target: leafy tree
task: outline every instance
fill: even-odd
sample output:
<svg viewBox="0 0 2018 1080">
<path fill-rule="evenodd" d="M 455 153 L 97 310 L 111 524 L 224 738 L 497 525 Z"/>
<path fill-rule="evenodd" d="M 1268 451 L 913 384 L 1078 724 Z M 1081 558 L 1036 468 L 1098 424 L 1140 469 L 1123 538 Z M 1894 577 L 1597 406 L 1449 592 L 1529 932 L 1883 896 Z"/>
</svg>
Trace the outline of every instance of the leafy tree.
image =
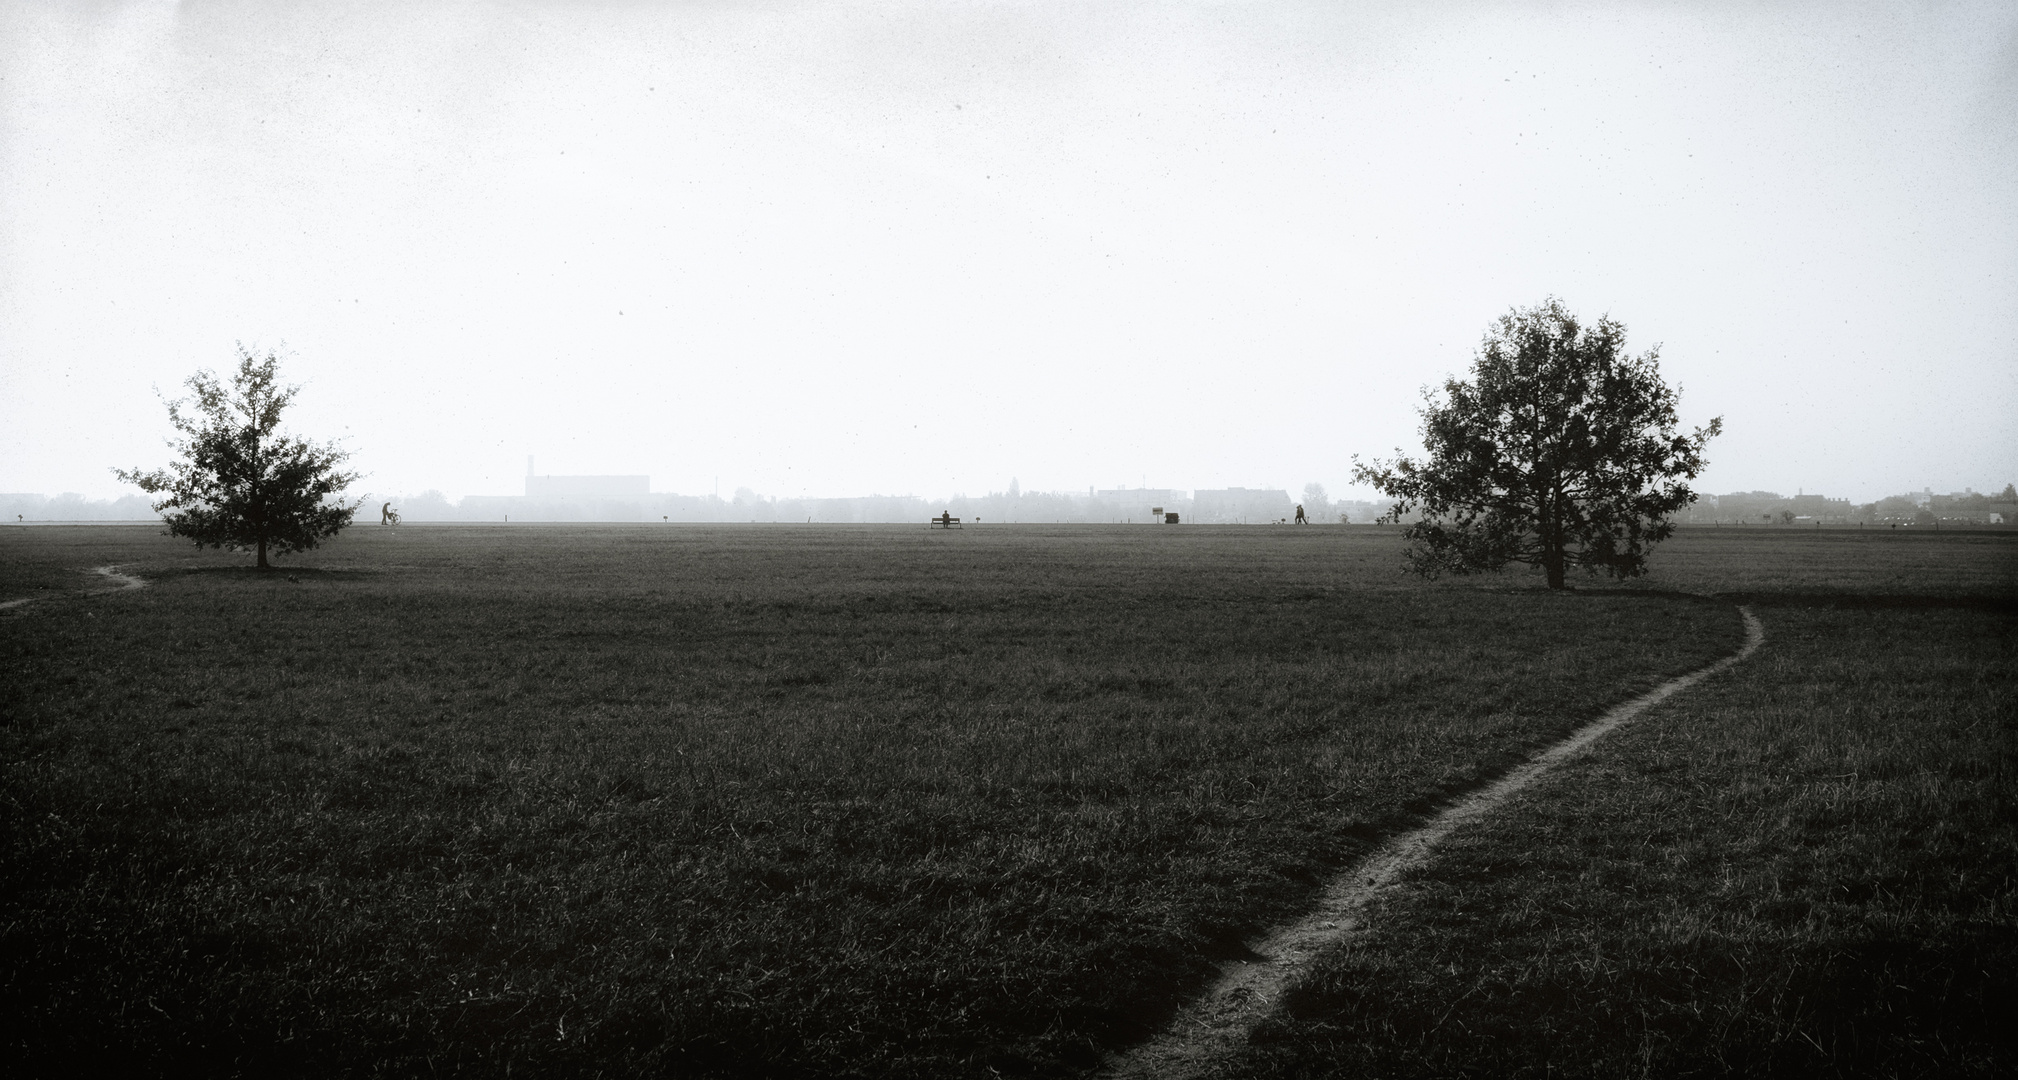
<svg viewBox="0 0 2018 1080">
<path fill-rule="evenodd" d="M 158 471 L 114 469 L 120 479 L 162 497 L 153 504 L 168 524 L 168 534 L 192 539 L 197 545 L 257 551 L 258 567 L 267 569 L 269 548 L 276 556 L 312 548 L 349 524 L 360 503 L 344 503 L 338 496 L 358 475 L 338 468 L 350 455 L 333 443 L 318 445 L 282 433 L 279 418 L 300 388 L 278 384 L 278 357 L 271 352 L 259 359 L 240 344 L 238 368 L 227 387 L 208 369 L 185 380 L 194 400 L 166 401 L 171 423 L 184 437 L 170 443 L 181 459 Z"/>
<path fill-rule="evenodd" d="M 1312 482 L 1305 485 L 1303 489 L 1303 502 L 1306 508 L 1308 518 L 1314 522 L 1321 517 L 1330 518 L 1331 504 L 1326 490 L 1321 483 Z"/>
<path fill-rule="evenodd" d="M 1428 577 L 1491 571 L 1515 562 L 1544 567 L 1550 589 L 1562 589 L 1569 566 L 1626 579 L 1643 573 L 1649 547 L 1673 533 L 1668 516 L 1697 497 L 1681 480 L 1695 478 L 1704 466 L 1703 447 L 1721 431 L 1721 417 L 1688 435 L 1677 433 L 1676 394 L 1659 376 L 1657 347 L 1635 358 L 1624 351 L 1626 328 L 1607 316 L 1586 327 L 1554 297 L 1532 308 L 1512 310 L 1488 328 L 1468 381 L 1446 379 L 1442 401 L 1426 390 L 1422 430 L 1428 459 L 1361 464 L 1355 457 L 1355 481 L 1376 487 L 1396 502 L 1382 520 L 1390 523 L 1419 510 L 1423 517 L 1406 528 L 1411 569 Z"/>
</svg>

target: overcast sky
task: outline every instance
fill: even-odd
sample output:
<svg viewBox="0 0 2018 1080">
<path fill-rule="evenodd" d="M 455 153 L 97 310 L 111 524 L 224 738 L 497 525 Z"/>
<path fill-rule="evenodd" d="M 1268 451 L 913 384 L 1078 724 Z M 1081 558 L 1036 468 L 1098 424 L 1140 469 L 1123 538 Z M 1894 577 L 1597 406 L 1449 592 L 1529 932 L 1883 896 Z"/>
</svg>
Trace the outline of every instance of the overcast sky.
<svg viewBox="0 0 2018 1080">
<path fill-rule="evenodd" d="M 834 495 L 1108 487 L 1349 486 L 1351 458 L 1416 448 L 1418 388 L 1464 370 L 1492 318 L 1555 293 L 1587 318 L 1610 312 L 1682 387 L 1686 423 L 1725 417 L 1701 490 L 1816 490 L 1863 500 L 1911 488 L 2002 487 L 2018 468 L 2018 4 L 1630 4 L 1074 3 L 8 4 L 0 27 L 0 491 L 118 495 L 110 466 L 164 463 L 165 413 L 152 390 L 232 362 L 234 342 L 285 348 L 300 433 L 346 439 L 371 491 L 516 494 L 530 453 L 543 473 L 649 473 L 657 491 Z"/>
</svg>

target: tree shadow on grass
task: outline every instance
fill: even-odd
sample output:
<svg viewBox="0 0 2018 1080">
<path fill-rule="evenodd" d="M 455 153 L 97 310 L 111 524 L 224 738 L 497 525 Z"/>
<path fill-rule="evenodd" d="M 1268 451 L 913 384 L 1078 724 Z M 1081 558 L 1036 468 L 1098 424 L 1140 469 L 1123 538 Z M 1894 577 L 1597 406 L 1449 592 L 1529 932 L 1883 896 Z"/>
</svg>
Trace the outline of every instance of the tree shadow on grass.
<svg viewBox="0 0 2018 1080">
<path fill-rule="evenodd" d="M 1812 608 L 1854 610 L 1920 610 L 1943 609 L 1979 611 L 2007 615 L 2018 614 L 2018 596 L 2000 596 L 1977 594 L 1924 594 L 1910 593 L 1892 594 L 1804 592 L 1740 592 L 1716 594 L 1716 598 L 1725 602 L 1771 608 Z"/>
<path fill-rule="evenodd" d="M 1999 614 L 2018 614 L 2018 595 L 1994 595 L 1959 593 L 1851 593 L 1820 591 L 1748 591 L 1697 593 L 1668 589 L 1617 587 L 1583 588 L 1570 587 L 1562 592 L 1579 596 L 1653 598 L 1725 605 L 1745 605 L 1769 608 L 1801 608 L 1885 610 L 1948 609 L 1981 611 Z"/>
<path fill-rule="evenodd" d="M 253 566 L 215 566 L 182 568 L 155 572 L 147 575 L 151 581 L 161 582 L 171 579 L 193 579 L 214 582 L 285 582 L 304 583 L 314 581 L 337 583 L 368 580 L 381 577 L 383 572 L 376 570 L 276 565 L 263 569 Z"/>
</svg>

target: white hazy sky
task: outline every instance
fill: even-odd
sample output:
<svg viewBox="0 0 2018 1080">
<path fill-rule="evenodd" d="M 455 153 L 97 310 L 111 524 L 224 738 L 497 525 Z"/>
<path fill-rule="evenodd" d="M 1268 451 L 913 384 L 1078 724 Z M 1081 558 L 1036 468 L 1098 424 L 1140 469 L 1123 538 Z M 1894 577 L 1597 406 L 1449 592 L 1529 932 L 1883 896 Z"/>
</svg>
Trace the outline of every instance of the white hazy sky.
<svg viewBox="0 0 2018 1080">
<path fill-rule="evenodd" d="M 1417 389 L 1465 369 L 1489 320 L 1554 292 L 1588 318 L 1608 311 L 1661 353 L 1690 425 L 1725 417 L 1702 490 L 1801 489 L 1866 499 L 1910 488 L 1998 487 L 2018 478 L 2018 11 L 2013 3 L 1072 3 L 11 3 L 0 16 L 0 491 L 122 493 L 109 467 L 165 462 L 166 415 L 152 390 L 233 361 L 233 342 L 286 348 L 302 434 L 344 437 L 371 491 L 516 494 L 530 453 L 543 473 L 650 473 L 656 491 L 834 495 L 1112 487 L 1349 486 L 1350 458 L 1415 448 Z"/>
</svg>

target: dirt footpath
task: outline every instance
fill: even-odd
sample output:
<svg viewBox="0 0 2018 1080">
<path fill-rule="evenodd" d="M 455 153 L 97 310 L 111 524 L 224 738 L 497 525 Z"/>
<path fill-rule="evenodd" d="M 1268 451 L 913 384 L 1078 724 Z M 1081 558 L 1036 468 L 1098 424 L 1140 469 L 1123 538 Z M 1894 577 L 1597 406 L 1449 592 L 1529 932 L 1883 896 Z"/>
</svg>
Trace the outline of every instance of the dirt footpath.
<svg viewBox="0 0 2018 1080">
<path fill-rule="evenodd" d="M 1486 816 L 1539 776 L 1645 710 L 1749 657 L 1763 641 L 1763 627 L 1747 607 L 1738 608 L 1747 635 L 1739 651 L 1698 670 L 1672 679 L 1646 694 L 1618 706 L 1485 787 L 1455 803 L 1418 828 L 1395 838 L 1331 881 L 1316 911 L 1298 921 L 1278 928 L 1250 948 L 1260 959 L 1228 962 L 1211 990 L 1180 1013 L 1163 1035 L 1110 1062 L 1104 1076 L 1177 1080 L 1208 1077 L 1243 1044 L 1251 1030 L 1273 1011 L 1285 991 L 1317 955 L 1348 940 L 1362 925 L 1362 911 L 1406 870 L 1430 858 L 1437 843 L 1460 826 Z"/>
</svg>

